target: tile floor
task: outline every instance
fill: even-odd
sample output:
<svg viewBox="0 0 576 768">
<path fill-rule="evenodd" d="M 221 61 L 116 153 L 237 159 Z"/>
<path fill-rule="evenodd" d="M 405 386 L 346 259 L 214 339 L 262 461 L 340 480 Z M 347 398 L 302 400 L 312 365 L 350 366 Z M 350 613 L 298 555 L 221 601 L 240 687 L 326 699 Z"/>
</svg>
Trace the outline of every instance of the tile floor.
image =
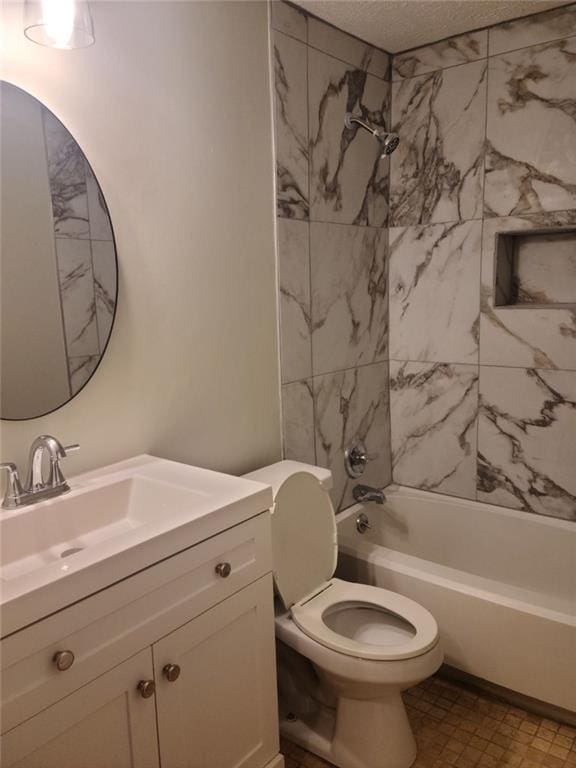
<svg viewBox="0 0 576 768">
<path fill-rule="evenodd" d="M 418 744 L 418 756 L 412 768 L 576 768 L 576 729 L 539 717 L 439 678 L 435 677 L 406 692 L 405 699 L 409 716 Z M 282 742 L 282 750 L 286 760 L 286 768 L 330 768 L 330 764 L 288 742 Z"/>
</svg>

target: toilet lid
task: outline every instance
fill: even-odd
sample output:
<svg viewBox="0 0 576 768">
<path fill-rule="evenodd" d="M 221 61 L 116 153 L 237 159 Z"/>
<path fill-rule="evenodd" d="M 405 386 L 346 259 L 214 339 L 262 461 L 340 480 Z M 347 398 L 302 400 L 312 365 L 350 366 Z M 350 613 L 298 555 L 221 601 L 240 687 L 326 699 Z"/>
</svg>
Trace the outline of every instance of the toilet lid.
<svg viewBox="0 0 576 768">
<path fill-rule="evenodd" d="M 284 481 L 276 494 L 272 517 L 273 572 L 276 589 L 286 608 L 301 600 L 330 579 L 335 572 L 337 560 L 337 532 L 335 516 L 330 497 L 313 475 L 306 472 L 297 472 Z"/>
</svg>

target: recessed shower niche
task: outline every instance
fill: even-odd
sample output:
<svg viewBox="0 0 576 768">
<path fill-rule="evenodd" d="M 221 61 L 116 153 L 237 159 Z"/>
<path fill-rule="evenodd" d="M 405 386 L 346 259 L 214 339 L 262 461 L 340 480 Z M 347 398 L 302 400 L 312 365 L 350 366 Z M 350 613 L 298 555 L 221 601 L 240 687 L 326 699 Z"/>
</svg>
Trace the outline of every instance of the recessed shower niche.
<svg viewBox="0 0 576 768">
<path fill-rule="evenodd" d="M 553 229 L 531 230 L 500 232 L 496 234 L 494 304 L 499 307 L 528 308 L 576 308 L 576 227 Z"/>
</svg>

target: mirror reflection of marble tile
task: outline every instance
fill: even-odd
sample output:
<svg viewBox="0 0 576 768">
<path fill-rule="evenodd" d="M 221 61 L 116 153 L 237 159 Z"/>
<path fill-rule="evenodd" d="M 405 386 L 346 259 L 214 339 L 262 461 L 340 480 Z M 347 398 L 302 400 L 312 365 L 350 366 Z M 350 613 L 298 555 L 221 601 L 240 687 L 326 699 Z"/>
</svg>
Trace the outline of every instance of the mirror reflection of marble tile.
<svg viewBox="0 0 576 768">
<path fill-rule="evenodd" d="M 308 191 L 308 116 L 307 93 L 307 46 L 279 32 L 274 32 L 275 141 L 276 139 L 277 208 L 278 216 L 289 218 L 309 219 Z"/>
<path fill-rule="evenodd" d="M 80 357 L 73 357 L 69 358 L 68 363 L 70 381 L 71 395 L 75 395 L 83 387 L 93 374 L 101 358 L 97 355 L 94 356 Z"/>
<path fill-rule="evenodd" d="M 388 310 L 387 281 L 387 238 L 384 230 L 344 225 L 311 222 L 310 227 L 313 343 L 313 370 L 315 375 L 383 360 L 387 358 Z"/>
<path fill-rule="evenodd" d="M 482 221 L 470 221 L 459 223 L 390 229 L 390 358 L 400 360 L 475 363 L 478 359 L 480 271 Z"/>
<path fill-rule="evenodd" d="M 576 35 L 576 4 L 566 6 L 497 25 L 489 30 L 489 48 L 491 56 L 509 51 Z"/>
<path fill-rule="evenodd" d="M 55 233 L 57 237 L 89 238 L 88 205 L 86 181 L 86 162 L 81 149 L 71 135 L 51 116 L 49 125 L 60 125 L 60 129 L 47 129 L 46 111 L 44 111 L 44 121 L 49 183 L 51 192 Z"/>
<path fill-rule="evenodd" d="M 389 435 L 388 363 L 384 362 L 314 378 L 314 388 L 316 425 L 316 457 L 318 465 L 331 468 L 334 485 L 331 494 L 336 509 L 341 509 L 353 503 L 352 488 L 358 481 L 380 489 L 391 481 Z M 369 462 L 361 481 L 352 479 L 347 476 L 344 464 L 344 450 L 359 440 L 364 442 L 370 454 L 377 454 L 377 458 Z"/>
<path fill-rule="evenodd" d="M 111 223 L 102 193 L 93 173 L 88 165 L 86 165 L 86 177 L 90 238 L 96 240 L 113 241 L 113 236 Z"/>
<path fill-rule="evenodd" d="M 391 220 L 392 226 L 402 226 L 480 218 L 482 214 L 483 159 L 486 97 L 486 62 L 482 60 L 393 83 L 392 114 L 393 130 L 401 135 L 401 141 L 391 160 L 390 197 Z"/>
<path fill-rule="evenodd" d="M 309 223 L 293 220 L 277 219 L 279 288 L 280 298 L 280 325 L 281 371 L 283 383 L 304 379 L 312 375 L 311 340 L 311 320 L 309 238 Z"/>
<path fill-rule="evenodd" d="M 479 30 L 452 37 L 433 44 L 395 55 L 393 61 L 392 79 L 396 80 L 428 73 L 433 71 L 466 63 L 487 57 L 488 30 Z"/>
<path fill-rule="evenodd" d="M 576 123 L 574 116 L 576 101 L 576 37 L 501 55 L 490 59 L 485 194 L 485 215 L 507 216 L 576 208 Z"/>
<path fill-rule="evenodd" d="M 282 410 L 283 444 L 283 458 L 315 464 L 314 410 L 312 380 L 309 379 L 288 384 L 282 386 Z"/>
<path fill-rule="evenodd" d="M 115 309 L 117 290 L 116 255 L 113 243 L 104 241 L 92 241 L 92 251 L 93 273 L 100 350 L 104 349 L 111 331 Z"/>
<path fill-rule="evenodd" d="M 486 502 L 576 521 L 576 448 L 574 442 L 576 431 L 576 372 L 496 367 L 481 367 L 480 382 L 481 403 L 478 442 L 478 499 Z"/>
<path fill-rule="evenodd" d="M 480 337 L 480 363 L 486 365 L 545 368 L 576 370 L 576 310 L 505 307 L 494 306 L 495 236 L 498 231 L 525 230 L 576 225 L 576 211 L 545 213 L 523 217 L 508 217 L 485 219 L 483 225 L 482 272 Z"/>
<path fill-rule="evenodd" d="M 390 361 L 390 398 L 392 445 L 393 481 L 400 484 L 473 499 L 476 493 L 476 448 L 478 397 L 478 366 L 468 365 Z"/>
<path fill-rule="evenodd" d="M 378 226 L 386 226 L 388 209 L 387 199 L 388 159 L 380 161 L 380 144 L 369 133 L 358 127 L 347 129 L 344 124 L 345 113 L 350 112 L 362 116 L 375 127 L 386 129 L 389 125 L 389 83 L 310 47 L 308 58 L 308 87 L 310 138 L 310 218 L 317 221 Z"/>
<path fill-rule="evenodd" d="M 89 241 L 65 238 L 56 240 L 56 248 L 59 280 L 67 350 L 69 357 L 99 355 L 99 346 L 93 273 L 92 266 L 91 246 Z"/>
</svg>

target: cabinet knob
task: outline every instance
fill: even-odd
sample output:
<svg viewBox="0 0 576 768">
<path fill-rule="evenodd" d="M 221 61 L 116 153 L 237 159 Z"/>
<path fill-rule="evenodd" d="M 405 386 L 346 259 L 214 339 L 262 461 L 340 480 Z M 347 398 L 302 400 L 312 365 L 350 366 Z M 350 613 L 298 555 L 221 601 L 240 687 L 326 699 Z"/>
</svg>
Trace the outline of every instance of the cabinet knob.
<svg viewBox="0 0 576 768">
<path fill-rule="evenodd" d="M 181 670 L 179 665 L 173 664 L 166 664 L 163 668 L 163 672 L 164 676 L 169 682 L 173 682 L 177 680 L 180 675 Z"/>
<path fill-rule="evenodd" d="M 60 671 L 65 671 L 69 669 L 72 665 L 74 663 L 75 657 L 73 652 L 69 650 L 65 650 L 57 652 L 54 656 L 52 660 L 56 667 Z"/>
<path fill-rule="evenodd" d="M 143 698 L 147 699 L 154 695 L 155 691 L 155 682 L 152 680 L 141 680 L 138 684 L 137 689 L 141 696 Z"/>
<path fill-rule="evenodd" d="M 216 573 L 223 578 L 227 578 L 231 572 L 231 566 L 229 562 L 223 562 L 217 564 L 215 568 Z"/>
</svg>

